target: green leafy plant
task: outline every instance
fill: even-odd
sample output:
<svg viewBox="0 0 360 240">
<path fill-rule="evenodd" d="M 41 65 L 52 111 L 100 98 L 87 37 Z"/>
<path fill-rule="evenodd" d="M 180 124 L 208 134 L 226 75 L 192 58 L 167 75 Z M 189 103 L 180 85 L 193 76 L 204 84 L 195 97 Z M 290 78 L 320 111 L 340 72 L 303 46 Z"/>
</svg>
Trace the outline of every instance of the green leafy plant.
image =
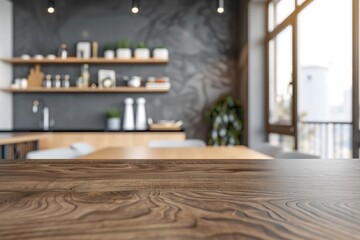
<svg viewBox="0 0 360 240">
<path fill-rule="evenodd" d="M 146 44 L 144 42 L 140 42 L 137 47 L 138 48 L 140 49 L 147 48 Z"/>
<path fill-rule="evenodd" d="M 127 49 L 131 48 L 131 44 L 129 40 L 120 40 L 117 44 L 117 48 L 120 49 Z"/>
<path fill-rule="evenodd" d="M 107 43 L 104 48 L 105 51 L 111 50 L 115 50 L 116 47 L 115 44 L 111 43 Z"/>
<path fill-rule="evenodd" d="M 121 113 L 120 110 L 119 110 L 115 108 L 110 108 L 112 109 L 108 109 L 106 112 L 107 119 L 108 118 L 120 118 Z"/>
<path fill-rule="evenodd" d="M 232 97 L 228 96 L 227 97 L 223 97 L 216 101 L 209 109 L 206 114 L 206 119 L 211 123 L 211 127 L 208 136 L 208 144 L 216 146 L 227 145 L 241 145 L 241 135 L 243 127 L 243 120 L 242 122 L 243 111 L 239 101 Z"/>
</svg>

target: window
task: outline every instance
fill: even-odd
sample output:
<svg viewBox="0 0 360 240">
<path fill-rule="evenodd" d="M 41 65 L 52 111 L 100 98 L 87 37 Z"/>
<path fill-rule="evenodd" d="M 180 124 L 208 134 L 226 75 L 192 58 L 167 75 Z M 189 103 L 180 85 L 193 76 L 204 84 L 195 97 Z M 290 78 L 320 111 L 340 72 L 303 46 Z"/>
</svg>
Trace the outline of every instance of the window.
<svg viewBox="0 0 360 240">
<path fill-rule="evenodd" d="M 352 88 L 353 64 L 352 34 L 353 4 L 359 2 L 351 0 L 342 0 L 340 4 L 338 0 L 273 0 L 268 2 L 268 10 L 267 59 L 268 74 L 267 81 L 267 119 L 266 126 L 269 139 L 271 143 L 284 146 L 289 149 L 293 148 L 309 154 L 330 158 L 350 157 L 352 146 Z M 360 130 L 359 132 L 359 148 L 360 146 Z"/>
<path fill-rule="evenodd" d="M 293 56 L 292 51 L 292 26 L 289 26 L 279 34 L 274 39 L 269 42 L 269 62 L 270 66 L 269 70 L 270 90 L 270 100 L 269 98 L 270 106 L 270 124 L 283 125 L 291 125 L 292 115 L 292 87 L 293 77 L 292 60 Z"/>
<path fill-rule="evenodd" d="M 287 18 L 295 9 L 295 1 L 293 0 L 280 0 L 276 5 L 275 9 L 276 17 L 276 22 L 277 26 L 279 24 Z"/>
</svg>

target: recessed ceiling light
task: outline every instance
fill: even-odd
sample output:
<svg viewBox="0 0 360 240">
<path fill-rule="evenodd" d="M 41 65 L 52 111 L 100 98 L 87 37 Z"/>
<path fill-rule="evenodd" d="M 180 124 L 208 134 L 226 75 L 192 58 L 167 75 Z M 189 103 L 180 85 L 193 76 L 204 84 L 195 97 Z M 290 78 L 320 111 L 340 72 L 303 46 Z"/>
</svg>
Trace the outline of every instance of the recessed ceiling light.
<svg viewBox="0 0 360 240">
<path fill-rule="evenodd" d="M 139 10 L 140 7 L 139 0 L 133 0 L 132 3 L 132 11 L 135 15 L 136 14 L 138 13 L 140 9 Z"/>
<path fill-rule="evenodd" d="M 224 0 L 217 0 L 217 12 L 219 13 L 223 13 L 225 11 L 224 6 Z"/>
<path fill-rule="evenodd" d="M 54 13 L 55 11 L 55 0 L 48 0 L 48 13 Z"/>
</svg>

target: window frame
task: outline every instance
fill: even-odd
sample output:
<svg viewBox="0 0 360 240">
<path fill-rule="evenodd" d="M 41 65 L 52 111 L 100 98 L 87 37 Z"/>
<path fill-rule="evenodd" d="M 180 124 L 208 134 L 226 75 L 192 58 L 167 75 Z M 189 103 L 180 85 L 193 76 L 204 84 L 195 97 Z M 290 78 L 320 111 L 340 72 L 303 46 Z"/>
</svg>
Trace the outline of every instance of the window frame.
<svg viewBox="0 0 360 240">
<path fill-rule="evenodd" d="M 265 119 L 266 122 L 265 125 L 267 137 L 273 133 L 282 135 L 293 136 L 295 141 L 295 149 L 298 149 L 298 138 L 297 129 L 298 121 L 297 114 L 298 108 L 297 110 L 298 102 L 297 104 L 298 96 L 298 39 L 297 18 L 300 12 L 315 0 L 306 0 L 300 5 L 298 5 L 298 0 L 294 0 L 295 8 L 293 12 L 280 23 L 276 25 L 276 5 L 280 0 L 268 0 L 266 6 L 266 10 L 267 32 L 265 42 L 265 63 L 266 68 L 265 95 L 265 104 L 266 108 Z M 292 52 L 293 50 L 292 59 L 292 111 L 291 115 L 292 117 L 290 125 L 270 124 L 270 94 L 271 88 L 270 83 L 271 79 L 270 74 L 269 47 L 270 41 L 275 39 L 281 32 L 285 30 L 288 26 L 292 26 Z M 272 22 L 275 24 L 273 29 L 269 32 L 269 7 L 270 3 L 274 3 L 274 10 Z M 276 61 L 275 64 L 275 70 L 276 68 Z"/>
</svg>

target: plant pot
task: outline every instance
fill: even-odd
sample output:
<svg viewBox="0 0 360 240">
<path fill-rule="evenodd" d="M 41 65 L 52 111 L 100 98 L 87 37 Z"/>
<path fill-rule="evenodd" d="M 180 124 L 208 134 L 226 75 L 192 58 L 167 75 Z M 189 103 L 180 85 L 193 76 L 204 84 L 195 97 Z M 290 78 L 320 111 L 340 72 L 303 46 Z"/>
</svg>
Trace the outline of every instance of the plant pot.
<svg viewBox="0 0 360 240">
<path fill-rule="evenodd" d="M 120 123 L 120 118 L 108 118 L 107 121 L 107 129 L 111 131 L 119 131 L 120 129 L 121 124 Z"/>
<path fill-rule="evenodd" d="M 114 59 L 115 57 L 115 51 L 111 50 L 106 50 L 104 53 L 104 58 L 109 59 Z"/>
<path fill-rule="evenodd" d="M 146 48 L 139 48 L 135 49 L 135 58 L 140 59 L 149 59 L 150 57 L 150 50 Z"/>
<path fill-rule="evenodd" d="M 129 59 L 133 56 L 132 55 L 131 49 L 125 48 L 119 48 L 118 50 L 117 48 L 116 55 L 118 59 Z"/>
<path fill-rule="evenodd" d="M 155 48 L 153 51 L 153 58 L 155 59 L 168 60 L 169 58 L 169 50 L 165 48 Z"/>
</svg>

